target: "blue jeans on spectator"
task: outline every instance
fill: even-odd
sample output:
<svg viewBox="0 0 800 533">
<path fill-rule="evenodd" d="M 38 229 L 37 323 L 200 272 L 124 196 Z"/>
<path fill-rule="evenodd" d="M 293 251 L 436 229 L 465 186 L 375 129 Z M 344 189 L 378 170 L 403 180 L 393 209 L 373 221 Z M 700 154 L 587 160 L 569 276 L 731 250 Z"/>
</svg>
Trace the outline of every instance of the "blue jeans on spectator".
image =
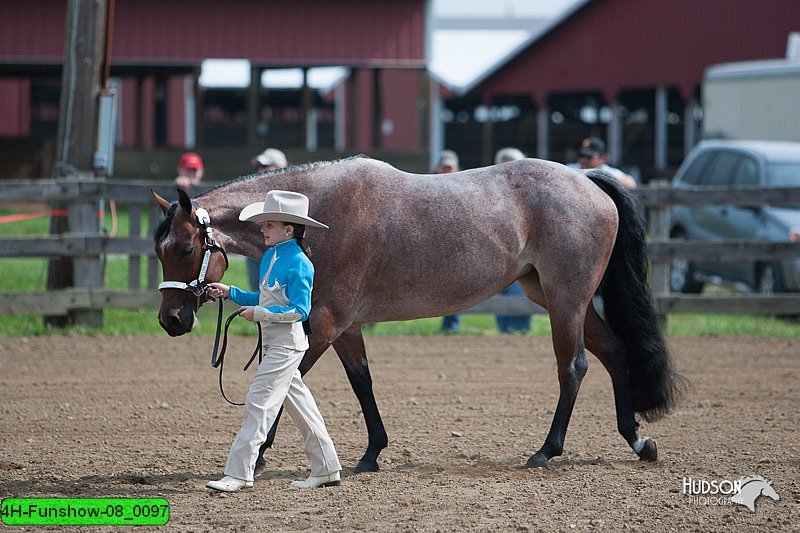
<svg viewBox="0 0 800 533">
<path fill-rule="evenodd" d="M 441 329 L 445 332 L 456 332 L 460 329 L 461 319 L 461 314 L 455 314 L 453 315 L 448 315 L 443 317 Z"/>
<path fill-rule="evenodd" d="M 530 331 L 531 327 L 531 315 L 518 316 L 502 315 L 497 315 L 496 318 L 497 325 L 501 333 L 526 333 Z M 515 282 L 499 293 L 503 295 L 525 296 L 524 292 L 519 285 Z"/>
</svg>

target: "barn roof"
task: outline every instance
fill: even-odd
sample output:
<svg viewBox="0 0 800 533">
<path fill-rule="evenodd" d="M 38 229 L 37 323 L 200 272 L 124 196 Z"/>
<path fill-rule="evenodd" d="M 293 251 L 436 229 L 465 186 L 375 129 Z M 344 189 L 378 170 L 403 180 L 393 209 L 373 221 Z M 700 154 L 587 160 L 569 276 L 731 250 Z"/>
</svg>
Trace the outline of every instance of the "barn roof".
<svg viewBox="0 0 800 533">
<path fill-rule="evenodd" d="M 669 2 L 643 2 L 636 0 L 587 0 L 578 2 L 485 73 L 465 90 L 483 93 L 484 101 L 498 94 L 531 94 L 537 102 L 543 102 L 548 94 L 599 91 L 610 101 L 619 90 L 651 88 L 662 85 L 676 87 L 685 98 L 702 82 L 704 68 L 714 63 L 780 57 L 784 55 L 788 33 L 797 30 L 797 22 L 800 18 L 800 3 L 793 0 L 771 0 L 765 3 L 748 0 L 673 0 Z"/>
<path fill-rule="evenodd" d="M 144 65 L 156 67 L 197 67 L 205 58 L 243 58 L 258 66 L 322 66 L 327 65 L 424 68 L 427 60 L 426 17 L 427 2 L 423 0 L 384 0 L 377 2 L 362 0 L 304 0 L 299 2 L 244 0 L 174 0 L 167 2 L 156 0 L 116 0 L 111 55 L 112 65 Z M 3 15 L 0 19 L 0 70 L 23 64 L 48 67 L 60 65 L 64 56 L 65 21 L 67 4 L 66 0 L 3 0 Z"/>
</svg>

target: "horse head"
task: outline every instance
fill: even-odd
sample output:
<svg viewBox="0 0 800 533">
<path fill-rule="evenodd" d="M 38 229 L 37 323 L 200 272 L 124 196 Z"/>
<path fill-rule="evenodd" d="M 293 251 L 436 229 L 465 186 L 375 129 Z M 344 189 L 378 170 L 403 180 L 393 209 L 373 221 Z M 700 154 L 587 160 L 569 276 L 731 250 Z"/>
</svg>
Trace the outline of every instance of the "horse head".
<svg viewBox="0 0 800 533">
<path fill-rule="evenodd" d="M 159 285 L 162 296 L 158 322 L 170 336 L 179 336 L 191 331 L 196 323 L 196 312 L 209 298 L 204 290 L 207 284 L 221 279 L 228 265 L 225 249 L 212 237 L 211 221 L 207 211 L 191 200 L 184 190 L 179 189 L 179 201 L 171 204 L 152 190 L 151 193 L 166 217 L 154 231 L 155 251 L 161 263 L 164 282 Z"/>
<path fill-rule="evenodd" d="M 755 512 L 755 502 L 757 498 L 764 495 L 778 502 L 779 496 L 772 485 L 772 482 L 759 475 L 745 476 L 739 480 L 740 488 L 739 492 L 731 497 L 731 502 L 740 505 L 746 506 L 751 512 Z"/>
</svg>

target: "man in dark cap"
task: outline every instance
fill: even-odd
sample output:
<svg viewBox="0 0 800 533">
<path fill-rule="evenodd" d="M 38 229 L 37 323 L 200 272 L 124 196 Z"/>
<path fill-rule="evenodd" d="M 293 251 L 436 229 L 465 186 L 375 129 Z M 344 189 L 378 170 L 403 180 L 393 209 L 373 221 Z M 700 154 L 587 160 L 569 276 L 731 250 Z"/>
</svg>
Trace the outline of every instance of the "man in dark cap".
<svg viewBox="0 0 800 533">
<path fill-rule="evenodd" d="M 606 145 L 602 140 L 596 137 L 588 137 L 582 141 L 581 145 L 578 151 L 578 166 L 580 170 L 598 169 L 606 172 L 617 178 L 623 186 L 629 189 L 635 189 L 637 184 L 634 178 L 620 170 L 607 164 Z"/>
</svg>

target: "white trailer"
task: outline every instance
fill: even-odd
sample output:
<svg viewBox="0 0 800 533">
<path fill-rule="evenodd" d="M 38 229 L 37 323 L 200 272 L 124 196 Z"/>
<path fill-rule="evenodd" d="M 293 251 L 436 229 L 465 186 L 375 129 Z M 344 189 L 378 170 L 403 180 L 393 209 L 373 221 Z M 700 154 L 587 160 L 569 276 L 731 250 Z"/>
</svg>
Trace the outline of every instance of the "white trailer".
<svg viewBox="0 0 800 533">
<path fill-rule="evenodd" d="M 715 65 L 705 69 L 703 85 L 703 138 L 710 138 L 800 141 L 800 59 L 788 60 L 780 59 L 731 63 Z"/>
</svg>

